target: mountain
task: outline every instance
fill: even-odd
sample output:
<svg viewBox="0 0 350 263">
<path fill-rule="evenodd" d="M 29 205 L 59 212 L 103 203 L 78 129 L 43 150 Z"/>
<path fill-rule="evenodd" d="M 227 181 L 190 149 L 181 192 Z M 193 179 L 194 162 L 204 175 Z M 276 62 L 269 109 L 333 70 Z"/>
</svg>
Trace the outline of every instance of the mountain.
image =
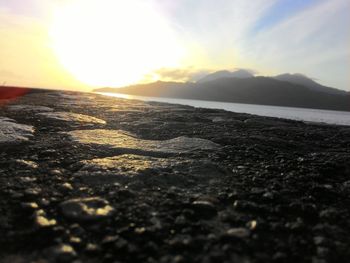
<svg viewBox="0 0 350 263">
<path fill-rule="evenodd" d="M 126 94 L 142 96 L 162 97 L 216 101 L 242 103 L 281 106 L 298 107 L 320 109 L 337 110 L 350 111 L 350 94 L 332 94 L 310 89 L 302 85 L 266 77 L 256 77 L 252 78 L 221 78 L 199 83 L 187 83 L 165 82 L 158 81 L 154 83 L 135 85 L 118 89 L 110 88 L 97 89 L 96 92 L 114 92 Z"/>
<path fill-rule="evenodd" d="M 251 78 L 255 76 L 247 70 L 240 69 L 233 72 L 232 72 L 225 70 L 218 71 L 205 76 L 197 81 L 197 83 L 202 83 L 218 79 L 225 78 Z"/>
<path fill-rule="evenodd" d="M 331 94 L 340 94 L 345 95 L 348 93 L 345 91 L 341 90 L 324 86 L 318 83 L 304 75 L 299 73 L 293 74 L 286 73 L 284 74 L 278 75 L 272 78 L 283 81 L 287 81 L 291 83 L 299 84 L 309 88 L 310 89 L 316 91 L 323 92 Z"/>
</svg>

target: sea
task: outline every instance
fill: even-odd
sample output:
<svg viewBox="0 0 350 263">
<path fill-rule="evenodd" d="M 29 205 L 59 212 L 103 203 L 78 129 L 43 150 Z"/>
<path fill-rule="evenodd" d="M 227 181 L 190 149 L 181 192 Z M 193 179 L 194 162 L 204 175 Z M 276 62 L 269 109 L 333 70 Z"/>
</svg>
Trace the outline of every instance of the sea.
<svg viewBox="0 0 350 263">
<path fill-rule="evenodd" d="M 162 102 L 174 104 L 187 105 L 200 108 L 221 109 L 233 112 L 253 114 L 263 116 L 282 118 L 314 123 L 320 123 L 350 126 L 350 112 L 342 111 L 326 110 L 302 108 L 275 106 L 250 104 L 235 103 L 231 103 L 201 100 L 179 99 L 174 98 L 152 97 L 137 96 L 117 93 L 107 93 L 103 92 L 102 95 L 127 99 L 133 99 L 145 101 L 149 101 Z"/>
</svg>

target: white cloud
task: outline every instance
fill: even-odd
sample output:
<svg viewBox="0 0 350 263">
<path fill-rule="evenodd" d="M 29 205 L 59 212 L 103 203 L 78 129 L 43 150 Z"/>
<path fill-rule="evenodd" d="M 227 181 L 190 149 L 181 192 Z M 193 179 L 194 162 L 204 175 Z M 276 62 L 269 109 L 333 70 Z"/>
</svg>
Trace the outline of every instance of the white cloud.
<svg viewBox="0 0 350 263">
<path fill-rule="evenodd" d="M 172 12 L 169 13 L 173 23 L 179 30 L 180 37 L 185 39 L 190 43 L 196 43 L 196 47 L 202 49 L 204 54 L 209 57 L 207 62 L 213 64 L 219 64 L 226 60 L 229 55 L 228 52 L 232 52 L 232 48 L 237 45 L 238 42 L 242 41 L 247 33 L 259 18 L 262 17 L 277 0 L 257 0 L 253 1 L 241 0 L 220 0 L 212 1 L 204 0 L 198 1 L 178 0 L 176 4 L 172 3 Z M 157 4 L 162 4 L 167 6 L 166 1 L 162 0 Z M 232 65 L 236 67 L 241 65 Z"/>
<path fill-rule="evenodd" d="M 338 85 L 339 88 L 350 89 L 348 85 L 350 82 L 348 77 L 340 72 L 332 72 L 336 75 L 330 76 L 326 69 L 330 70 L 335 67 L 340 68 L 333 63 L 340 63 L 349 69 L 350 63 L 350 52 L 349 48 L 350 40 L 350 29 L 348 25 L 348 11 L 350 8 L 350 2 L 347 0 L 333 0 L 331 1 L 320 1 L 320 3 L 305 10 L 291 17 L 270 29 L 264 30 L 254 37 L 246 40 L 244 44 L 240 46 L 242 56 L 252 61 L 260 61 L 256 63 L 260 68 L 266 67 L 270 67 L 280 71 L 302 72 L 317 78 L 329 85 Z"/>
</svg>

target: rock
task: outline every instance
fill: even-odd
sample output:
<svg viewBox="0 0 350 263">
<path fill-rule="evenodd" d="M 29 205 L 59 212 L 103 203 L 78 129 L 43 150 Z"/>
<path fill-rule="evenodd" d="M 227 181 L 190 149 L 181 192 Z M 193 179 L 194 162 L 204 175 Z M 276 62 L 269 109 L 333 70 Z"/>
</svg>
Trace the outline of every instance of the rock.
<svg viewBox="0 0 350 263">
<path fill-rule="evenodd" d="M 89 253 L 93 254 L 98 252 L 102 249 L 96 244 L 90 243 L 88 243 L 85 248 L 85 250 L 88 254 Z"/>
<path fill-rule="evenodd" d="M 15 159 L 16 166 L 26 169 L 36 169 L 38 168 L 38 164 L 32 161 L 27 160 L 17 159 L 16 161 Z"/>
<path fill-rule="evenodd" d="M 33 137 L 34 130 L 33 126 L 15 123 L 15 121 L 11 119 L 3 117 L 0 117 L 0 145 L 3 144 L 16 144 L 28 141 L 29 139 Z"/>
<path fill-rule="evenodd" d="M 40 228 L 44 228 L 48 227 L 55 226 L 57 222 L 56 221 L 55 219 L 51 219 L 51 220 L 46 217 L 46 213 L 42 210 L 37 210 L 33 215 L 35 225 Z"/>
<path fill-rule="evenodd" d="M 77 221 L 89 222 L 98 221 L 105 219 L 111 216 L 115 212 L 114 208 L 110 206 L 108 201 L 99 197 L 92 197 L 88 198 L 82 198 L 72 199 L 64 202 L 59 205 L 64 216 L 72 220 Z"/>
<path fill-rule="evenodd" d="M 93 186 L 100 185 L 110 185 L 122 182 L 126 183 L 132 181 L 134 185 L 138 180 L 140 184 L 139 189 L 143 188 L 144 184 L 149 185 L 156 185 L 159 187 L 168 187 L 175 186 L 182 187 L 188 184 L 190 180 L 196 179 L 203 182 L 222 175 L 225 171 L 221 170 L 218 166 L 211 162 L 204 160 L 193 160 L 186 158 L 158 158 L 146 156 L 141 156 L 129 154 L 124 154 L 117 156 L 108 158 L 94 159 L 80 162 L 84 165 L 74 176 L 86 184 Z M 184 172 L 189 172 L 192 176 L 184 176 Z"/>
<path fill-rule="evenodd" d="M 115 243 L 119 238 L 119 236 L 117 235 L 113 236 L 105 236 L 102 241 L 101 243 L 103 244 L 101 245 L 108 246 Z"/>
<path fill-rule="evenodd" d="M 48 255 L 51 261 L 61 263 L 72 262 L 77 256 L 77 254 L 73 247 L 67 244 L 61 244 L 59 245 L 58 245 L 49 249 Z"/>
<path fill-rule="evenodd" d="M 250 236 L 250 231 L 248 229 L 240 227 L 236 228 L 232 228 L 226 231 L 226 236 L 229 237 L 237 238 L 241 239 L 246 238 Z"/>
<path fill-rule="evenodd" d="M 70 183 L 66 182 L 67 183 L 63 183 L 61 186 L 61 189 L 64 190 L 70 190 L 68 191 L 73 190 L 73 187 Z"/>
<path fill-rule="evenodd" d="M 43 113 L 39 113 L 36 115 L 43 117 L 47 117 L 45 118 L 56 120 L 68 122 L 73 122 L 81 124 L 85 123 L 86 124 L 106 124 L 106 122 L 105 121 L 91 116 L 80 114 L 69 112 L 47 112 Z"/>
<path fill-rule="evenodd" d="M 38 208 L 38 204 L 34 202 L 28 202 L 30 203 L 26 202 L 28 203 L 21 203 L 22 208 L 26 210 L 32 211 Z"/>
<path fill-rule="evenodd" d="M 31 183 L 37 181 L 37 178 L 33 177 L 20 177 L 17 179 L 21 182 L 26 183 Z"/>
<path fill-rule="evenodd" d="M 48 107 L 36 105 L 26 105 L 18 104 L 16 105 L 11 105 L 6 108 L 11 111 L 29 112 L 52 112 L 53 110 L 53 109 Z"/>
<path fill-rule="evenodd" d="M 24 193 L 26 196 L 30 197 L 34 197 L 38 196 L 41 192 L 41 189 L 39 188 L 29 188 L 25 190 Z"/>
<path fill-rule="evenodd" d="M 197 215 L 203 218 L 207 218 L 206 219 L 214 217 L 217 213 L 216 207 L 210 202 L 208 201 L 194 201 L 191 206 L 191 207 L 195 212 Z"/>
<path fill-rule="evenodd" d="M 197 138 L 179 137 L 169 140 L 159 141 L 138 139 L 136 135 L 122 130 L 110 130 L 96 129 L 94 130 L 78 130 L 67 132 L 71 139 L 82 144 L 88 144 L 101 145 L 122 151 L 125 153 L 135 153 L 139 154 L 144 153 L 144 154 L 159 153 L 171 154 L 189 152 L 194 152 L 202 150 L 212 150 L 219 149 L 221 146 L 208 140 Z"/>
<path fill-rule="evenodd" d="M 257 228 L 258 224 L 256 220 L 252 220 L 250 221 L 245 225 L 251 230 L 255 230 Z"/>
</svg>

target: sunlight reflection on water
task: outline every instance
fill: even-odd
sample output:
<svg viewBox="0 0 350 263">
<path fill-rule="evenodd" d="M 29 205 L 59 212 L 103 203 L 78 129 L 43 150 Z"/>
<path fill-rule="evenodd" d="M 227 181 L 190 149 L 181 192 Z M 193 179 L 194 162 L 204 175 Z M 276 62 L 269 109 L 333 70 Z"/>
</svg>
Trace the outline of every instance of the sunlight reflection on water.
<svg viewBox="0 0 350 263">
<path fill-rule="evenodd" d="M 172 98 L 150 97 L 137 96 L 115 93 L 98 93 L 103 95 L 127 99 L 134 99 L 146 101 L 153 101 L 187 105 L 197 107 L 217 109 L 223 109 L 228 111 L 253 114 L 261 116 L 265 116 L 282 118 L 310 122 L 344 125 L 350 126 L 350 112 L 340 111 L 326 110 L 302 108 L 287 107 L 263 105 L 259 105 L 235 103 L 231 103 L 199 100 L 179 99 Z"/>
</svg>

